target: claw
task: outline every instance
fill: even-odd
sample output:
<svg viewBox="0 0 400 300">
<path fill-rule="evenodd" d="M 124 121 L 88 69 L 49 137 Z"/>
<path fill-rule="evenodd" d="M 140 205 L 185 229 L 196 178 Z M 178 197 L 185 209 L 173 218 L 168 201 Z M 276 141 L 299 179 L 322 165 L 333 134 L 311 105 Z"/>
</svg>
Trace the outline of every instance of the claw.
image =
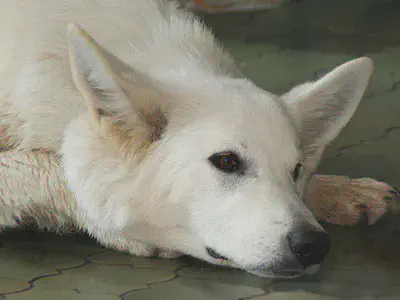
<svg viewBox="0 0 400 300">
<path fill-rule="evenodd" d="M 400 198 L 400 190 L 395 187 L 391 187 L 394 189 L 392 190 L 391 190 L 388 192 L 394 195 L 399 198 Z"/>
<path fill-rule="evenodd" d="M 361 203 L 358 207 L 360 212 L 359 224 L 364 224 L 368 225 L 371 224 L 371 219 L 368 213 L 368 207 L 366 205 L 362 204 Z"/>
</svg>

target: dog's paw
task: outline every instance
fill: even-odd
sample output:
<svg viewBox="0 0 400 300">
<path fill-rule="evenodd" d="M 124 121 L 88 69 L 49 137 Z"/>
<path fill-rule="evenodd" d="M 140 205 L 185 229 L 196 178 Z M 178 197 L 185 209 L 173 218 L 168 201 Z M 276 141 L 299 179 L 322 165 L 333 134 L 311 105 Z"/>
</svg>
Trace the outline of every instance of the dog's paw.
<svg viewBox="0 0 400 300">
<path fill-rule="evenodd" d="M 366 217 L 369 225 L 373 224 L 387 212 L 391 201 L 400 199 L 400 194 L 396 189 L 385 183 L 369 178 L 364 178 L 354 179 L 342 176 L 333 176 L 324 175 L 316 177 L 318 178 L 312 198 L 311 207 L 309 206 L 319 220 L 338 225 L 354 225 L 358 223 Z"/>
<path fill-rule="evenodd" d="M 156 255 L 156 248 L 147 244 L 137 241 L 130 241 L 128 242 L 124 241 L 126 242 L 116 245 L 115 246 L 116 250 L 122 252 L 126 252 L 130 254 L 135 256 L 146 257 L 152 257 Z"/>
<path fill-rule="evenodd" d="M 118 243 L 115 247 L 117 251 L 130 253 L 128 254 L 141 257 L 157 257 L 165 259 L 174 259 L 179 257 L 183 255 L 183 254 L 177 251 L 161 248 L 157 249 L 157 248 L 141 242 L 137 241 L 125 241 L 122 243 Z"/>
<path fill-rule="evenodd" d="M 166 249 L 160 248 L 158 251 L 158 257 L 166 259 L 175 259 L 181 257 L 183 254 L 181 252 L 173 250 Z"/>
</svg>

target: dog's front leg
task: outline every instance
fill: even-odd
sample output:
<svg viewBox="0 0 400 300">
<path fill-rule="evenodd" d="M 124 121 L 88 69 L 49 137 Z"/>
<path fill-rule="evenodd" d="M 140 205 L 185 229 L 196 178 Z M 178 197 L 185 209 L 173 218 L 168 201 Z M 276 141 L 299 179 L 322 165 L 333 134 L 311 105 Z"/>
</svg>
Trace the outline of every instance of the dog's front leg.
<svg viewBox="0 0 400 300">
<path fill-rule="evenodd" d="M 65 183 L 59 158 L 55 153 L 43 151 L 8 151 L 0 153 L 0 229 L 10 227 L 17 227 L 21 225 L 29 225 L 33 220 L 40 228 L 59 229 L 68 229 L 76 227 L 86 230 L 106 247 L 128 252 L 131 254 L 145 257 L 158 255 L 163 258 L 173 258 L 177 256 L 177 252 L 160 249 L 158 250 L 154 247 L 135 240 L 127 240 L 118 234 L 112 234 L 93 228 L 77 215 L 74 196 Z"/>
<path fill-rule="evenodd" d="M 344 176 L 324 175 L 314 175 L 307 187 L 305 197 L 305 203 L 313 212 L 318 220 L 339 225 L 354 225 L 358 223 L 363 216 L 367 216 L 369 224 L 373 224 L 386 213 L 390 206 L 392 200 L 396 200 L 400 199 L 398 191 L 387 184 L 370 178 L 363 178 L 355 179 Z"/>
<path fill-rule="evenodd" d="M 156 247 L 136 240 L 130 240 L 123 238 L 118 235 L 114 235 L 116 236 L 106 238 L 102 236 L 98 237 L 99 242 L 108 248 L 114 249 L 114 250 L 122 252 L 126 252 L 132 255 L 143 257 L 156 257 L 168 259 L 174 259 L 183 255 L 178 251 L 161 248 Z"/>
<path fill-rule="evenodd" d="M 106 234 L 93 234 L 100 243 L 106 247 L 113 249 L 120 252 L 126 252 L 132 255 L 143 257 L 152 257 L 157 255 L 156 247 L 134 240 L 128 240 L 122 237 L 118 233 L 112 234 L 108 233 Z"/>
<path fill-rule="evenodd" d="M 183 255 L 180 252 L 163 248 L 160 248 L 134 239 L 126 238 L 131 234 L 122 234 L 119 232 L 115 232 L 100 230 L 89 226 L 88 230 L 91 235 L 95 236 L 98 241 L 103 245 L 108 248 L 114 249 L 114 250 L 128 253 L 132 255 L 143 257 L 158 257 L 167 259 L 171 259 L 176 258 Z"/>
<path fill-rule="evenodd" d="M 73 198 L 71 194 L 67 189 L 60 173 L 59 161 L 54 153 L 39 151 L 9 151 L 0 153 L 0 227 L 17 227 L 28 222 L 35 221 L 39 227 L 58 227 L 72 224 L 71 212 L 73 208 L 71 200 Z"/>
</svg>

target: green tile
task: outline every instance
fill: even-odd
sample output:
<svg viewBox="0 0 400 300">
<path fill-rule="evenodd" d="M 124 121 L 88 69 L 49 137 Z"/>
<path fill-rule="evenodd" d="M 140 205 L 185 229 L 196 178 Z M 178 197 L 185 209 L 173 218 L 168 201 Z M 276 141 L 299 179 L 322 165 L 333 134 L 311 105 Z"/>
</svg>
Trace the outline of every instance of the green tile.
<svg viewBox="0 0 400 300">
<path fill-rule="evenodd" d="M 135 291 L 127 294 L 124 297 L 125 300 L 146 300 L 153 299 L 174 300 L 178 299 L 187 300 L 227 300 L 252 297 L 266 293 L 263 289 L 245 285 L 239 283 L 231 284 L 210 280 L 200 280 L 186 277 L 184 278 L 179 278 L 169 282 L 152 285 L 150 289 L 146 290 Z"/>
<path fill-rule="evenodd" d="M 52 274 L 57 274 L 58 269 L 74 267 L 83 264 L 87 255 L 95 249 L 91 248 L 72 246 L 66 246 L 47 244 L 26 243 L 23 245 L 19 245 L 18 247 L 4 248 L 0 248 L 0 276 L 4 277 L 10 274 L 15 278 L 29 280 L 35 277 Z"/>
<path fill-rule="evenodd" d="M 30 285 L 28 281 L 23 280 L 19 279 L 0 276 L 0 295 L 3 294 L 15 292 L 24 290 L 30 288 Z"/>
<path fill-rule="evenodd" d="M 169 270 L 155 269 L 141 269 L 136 270 L 129 266 L 121 265 L 104 265 L 91 264 L 68 270 L 64 270 L 60 276 L 50 277 L 39 280 L 34 284 L 41 289 L 54 290 L 72 290 L 76 289 L 83 293 L 101 293 L 113 295 L 118 295 L 132 290 L 145 289 L 151 284 L 171 280 L 175 278 L 175 274 Z"/>
<path fill-rule="evenodd" d="M 357 270 L 329 269 L 324 269 L 318 274 L 307 278 L 290 281 L 279 281 L 270 286 L 271 291 L 292 292 L 304 291 L 329 297 L 336 297 L 346 299 L 354 299 L 366 297 L 392 297 L 400 294 L 400 287 L 398 283 L 400 272 L 383 272 L 371 271 L 369 272 Z"/>
<path fill-rule="evenodd" d="M 258 297 L 251 298 L 251 299 L 258 300 L 342 300 L 339 298 L 331 297 L 327 297 L 316 294 L 305 292 L 276 292 L 269 294 Z M 374 300 L 374 298 L 361 298 L 359 299 L 352 299 L 355 300 Z"/>
<path fill-rule="evenodd" d="M 233 14 L 229 14 L 224 16 L 224 22 L 221 22 L 221 15 L 208 15 L 202 16 L 206 21 L 208 25 L 213 29 L 214 34 L 220 38 L 227 39 L 239 39 L 237 38 L 244 39 L 248 34 L 250 29 L 251 19 L 250 14 L 235 13 Z"/>
<path fill-rule="evenodd" d="M 217 268 L 210 266 L 206 267 L 189 267 L 181 269 L 176 273 L 181 277 L 204 280 L 212 280 L 229 284 L 234 285 L 236 284 L 262 288 L 267 286 L 273 281 L 270 279 L 262 278 L 242 271 L 229 268 Z"/>
<path fill-rule="evenodd" d="M 37 288 L 33 289 L 25 292 L 7 296 L 7 299 L 18 300 L 42 300 L 46 299 L 69 300 L 117 300 L 121 298 L 112 295 L 102 294 L 98 294 L 78 293 L 77 291 L 59 290 L 45 290 Z"/>
<path fill-rule="evenodd" d="M 96 264 L 100 264 L 109 265 L 109 264 L 116 265 L 131 265 L 134 269 L 149 268 L 160 269 L 174 271 L 181 267 L 186 265 L 180 260 L 167 259 L 153 258 L 143 258 L 129 255 L 124 253 L 109 251 L 104 251 L 89 256 L 90 261 Z"/>
<path fill-rule="evenodd" d="M 355 177 L 370 177 L 377 178 L 395 186 L 400 186 L 400 157 L 398 153 L 399 146 L 398 141 L 400 137 L 400 130 L 395 130 L 380 139 L 344 150 L 341 157 L 328 158 L 324 160 L 320 168 L 320 172 L 324 172 L 340 174 L 344 174 Z M 355 144 L 358 141 L 355 137 Z"/>
</svg>

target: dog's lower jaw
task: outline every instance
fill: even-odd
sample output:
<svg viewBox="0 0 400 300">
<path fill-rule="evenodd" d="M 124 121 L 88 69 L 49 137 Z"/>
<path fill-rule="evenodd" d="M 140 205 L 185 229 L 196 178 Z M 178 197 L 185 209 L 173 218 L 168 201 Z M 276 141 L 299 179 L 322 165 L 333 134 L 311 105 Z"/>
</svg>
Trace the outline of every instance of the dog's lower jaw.
<svg viewBox="0 0 400 300">
<path fill-rule="evenodd" d="M 283 270 L 275 271 L 261 270 L 257 269 L 245 270 L 249 273 L 265 278 L 289 279 L 293 279 L 301 277 L 306 276 L 312 275 L 316 273 L 320 270 L 320 265 L 314 265 L 302 270 Z"/>
<path fill-rule="evenodd" d="M 282 273 L 283 274 L 279 273 L 270 272 L 266 273 L 258 271 L 249 271 L 247 272 L 263 278 L 278 279 L 295 279 L 304 276 L 304 274 L 302 273 L 290 273 L 286 274 Z"/>
<path fill-rule="evenodd" d="M 316 273 L 320 270 L 321 266 L 322 265 L 312 265 L 314 266 L 307 267 L 304 272 L 307 275 L 312 275 Z"/>
<path fill-rule="evenodd" d="M 288 279 L 292 279 L 300 277 L 312 275 L 316 273 L 320 270 L 321 266 L 322 265 L 313 265 L 303 269 L 302 268 L 296 269 L 270 269 L 264 268 L 266 269 L 260 268 L 251 269 L 247 268 L 239 268 L 241 269 L 251 274 L 256 275 L 260 277 L 267 278 Z M 240 267 L 236 266 L 235 265 L 235 269 Z"/>
</svg>

